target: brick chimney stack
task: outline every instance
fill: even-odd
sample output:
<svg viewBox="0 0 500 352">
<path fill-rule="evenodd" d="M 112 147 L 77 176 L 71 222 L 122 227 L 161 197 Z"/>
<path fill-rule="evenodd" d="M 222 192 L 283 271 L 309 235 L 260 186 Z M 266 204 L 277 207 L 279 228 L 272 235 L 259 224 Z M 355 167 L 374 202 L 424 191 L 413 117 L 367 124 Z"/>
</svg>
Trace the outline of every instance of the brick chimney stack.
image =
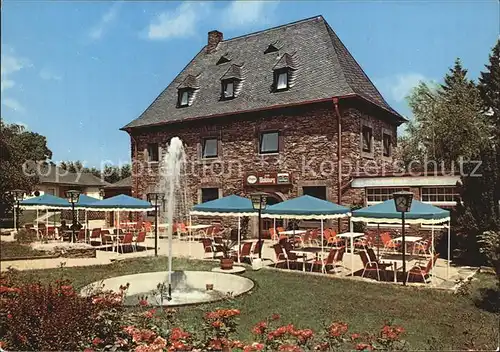
<svg viewBox="0 0 500 352">
<path fill-rule="evenodd" d="M 208 32 L 208 43 L 206 49 L 206 53 L 209 54 L 215 51 L 217 47 L 217 46 L 223 39 L 223 33 L 220 32 L 216 30 L 215 30 Z"/>
</svg>

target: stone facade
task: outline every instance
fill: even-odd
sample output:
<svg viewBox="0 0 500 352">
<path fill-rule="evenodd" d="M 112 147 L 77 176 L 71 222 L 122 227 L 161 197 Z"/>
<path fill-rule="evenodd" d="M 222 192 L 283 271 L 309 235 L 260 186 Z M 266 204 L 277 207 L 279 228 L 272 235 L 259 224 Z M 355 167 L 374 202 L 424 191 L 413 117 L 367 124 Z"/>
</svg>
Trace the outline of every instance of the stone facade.
<svg viewBox="0 0 500 352">
<path fill-rule="evenodd" d="M 308 186 L 325 186 L 328 201 L 338 202 L 338 175 L 337 168 L 338 154 L 337 150 L 338 134 L 337 119 L 333 102 L 324 102 L 294 107 L 228 116 L 139 129 L 134 129 L 131 135 L 131 143 L 134 166 L 132 185 L 132 196 L 145 199 L 147 193 L 153 191 L 158 180 L 158 162 L 147 162 L 147 143 L 158 143 L 161 149 L 160 158 L 165 152 L 167 143 L 176 135 L 183 141 L 188 161 L 188 178 L 189 195 L 193 204 L 199 203 L 201 199 L 201 188 L 209 187 L 220 188 L 219 196 L 234 194 L 246 196 L 257 190 L 266 192 L 279 201 L 302 195 L 302 188 Z M 352 100 L 348 102 L 341 101 L 340 108 L 342 131 L 342 185 L 347 184 L 343 192 L 341 203 L 347 205 L 358 203 L 360 196 L 358 190 L 349 189 L 348 183 L 356 172 L 365 172 L 369 168 L 375 170 L 389 166 L 392 160 L 382 156 L 382 129 L 392 132 L 392 146 L 396 145 L 396 124 L 390 120 L 377 109 L 372 109 L 357 101 Z M 289 172 L 293 180 L 290 185 L 251 187 L 245 185 L 245 175 L 257 172 Z M 259 134 L 266 131 L 280 131 L 279 153 L 270 155 L 259 155 Z M 219 141 L 218 157 L 214 159 L 202 159 L 202 138 L 217 137 Z M 369 155 L 363 154 L 361 147 L 361 129 L 364 124 L 373 127 L 373 152 Z"/>
</svg>

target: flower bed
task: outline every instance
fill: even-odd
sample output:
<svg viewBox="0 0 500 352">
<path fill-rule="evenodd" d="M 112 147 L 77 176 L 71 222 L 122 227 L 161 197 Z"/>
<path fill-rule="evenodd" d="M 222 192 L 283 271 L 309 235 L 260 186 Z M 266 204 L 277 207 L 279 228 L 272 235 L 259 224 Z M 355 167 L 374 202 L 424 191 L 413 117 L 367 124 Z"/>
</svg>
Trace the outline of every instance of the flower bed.
<svg viewBox="0 0 500 352">
<path fill-rule="evenodd" d="M 319 332 L 305 327 L 297 327 L 291 324 L 283 324 L 279 315 L 275 314 L 255 325 L 252 330 L 254 338 L 251 342 L 235 340 L 238 319 L 242 312 L 237 309 L 218 309 L 204 313 L 197 326 L 188 328 L 181 325 L 177 317 L 177 311 L 171 308 L 150 308 L 145 297 L 138 300 L 138 309 L 127 311 L 122 304 L 129 285 L 121 286 L 120 292 L 115 293 L 97 289 L 93 295 L 86 297 L 78 296 L 71 284 L 64 280 L 57 280 L 49 285 L 31 284 L 14 287 L 7 273 L 0 282 L 0 347 L 8 351 L 21 350 L 53 350 L 115 351 L 113 350 L 144 352 L 167 351 L 190 351 L 194 352 L 217 351 L 281 351 L 298 352 L 303 351 L 364 350 L 402 350 L 410 347 L 402 338 L 405 332 L 402 327 L 387 323 L 377 331 L 367 332 L 351 332 L 346 322 L 334 321 Z"/>
</svg>

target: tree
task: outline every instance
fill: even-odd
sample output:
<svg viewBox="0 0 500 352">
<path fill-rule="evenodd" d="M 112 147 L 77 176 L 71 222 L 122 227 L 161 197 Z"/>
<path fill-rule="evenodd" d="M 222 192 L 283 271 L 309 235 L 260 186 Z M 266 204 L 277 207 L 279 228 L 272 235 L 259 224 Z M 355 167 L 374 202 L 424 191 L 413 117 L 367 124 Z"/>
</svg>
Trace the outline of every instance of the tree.
<svg viewBox="0 0 500 352">
<path fill-rule="evenodd" d="M 460 197 L 457 203 L 456 212 L 456 221 L 453 227 L 456 238 L 455 247 L 460 249 L 459 256 L 464 260 L 473 265 L 480 265 L 485 263 L 486 257 L 490 255 L 481 250 L 481 244 L 480 240 L 485 233 L 491 231 L 498 232 L 500 228 L 499 190 L 500 190 L 499 176 L 500 172 L 500 161 L 494 147 L 490 145 L 484 146 L 479 156 L 481 164 L 477 170 L 473 170 L 476 165 L 465 165 L 466 174 L 461 177 L 461 182 L 458 186 Z"/>
<path fill-rule="evenodd" d="M 130 164 L 126 164 L 121 166 L 120 175 L 121 179 L 124 179 L 130 177 L 132 173 L 131 165 Z"/>
<path fill-rule="evenodd" d="M 441 164 L 446 168 L 450 168 L 453 162 L 459 162 L 461 157 L 466 158 L 471 158 L 478 154 L 481 146 L 485 143 L 489 134 L 488 126 L 482 110 L 482 101 L 478 89 L 472 81 L 467 78 L 467 72 L 457 58 L 454 66 L 444 78 L 444 83 L 439 86 L 433 86 L 421 82 L 411 93 L 407 99 L 413 113 L 413 121 L 408 124 L 406 135 L 402 141 L 402 159 L 407 163 L 412 160 L 419 160 L 426 165 L 430 160 Z"/>
<path fill-rule="evenodd" d="M 45 162 L 52 157 L 52 152 L 48 149 L 47 144 L 46 137 L 34 132 L 28 131 L 22 126 L 14 124 L 5 124 L 0 120 L 0 195 L 0 217 L 5 217 L 5 213 L 12 208 L 13 198 L 5 192 L 14 189 L 22 189 L 31 192 L 38 181 L 38 179 L 29 175 L 23 171 L 23 166 L 28 161 L 41 162 Z"/>
<path fill-rule="evenodd" d="M 489 57 L 489 64 L 485 65 L 487 71 L 481 72 L 478 86 L 483 103 L 483 110 L 494 131 L 493 135 L 495 144 L 500 147 L 500 40 L 498 40 Z"/>
</svg>

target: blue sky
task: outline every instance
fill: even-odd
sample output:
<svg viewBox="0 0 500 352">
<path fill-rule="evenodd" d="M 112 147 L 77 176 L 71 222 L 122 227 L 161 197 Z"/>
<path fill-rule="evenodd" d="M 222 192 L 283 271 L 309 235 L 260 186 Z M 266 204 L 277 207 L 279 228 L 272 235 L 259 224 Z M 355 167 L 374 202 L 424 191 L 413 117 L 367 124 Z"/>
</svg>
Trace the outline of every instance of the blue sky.
<svg viewBox="0 0 500 352">
<path fill-rule="evenodd" d="M 393 107 L 405 116 L 411 115 L 403 98 L 419 80 L 440 80 L 457 57 L 461 59 L 471 78 L 477 79 L 499 34 L 499 4 L 498 0 L 444 1 L 326 1 L 312 2 L 283 1 L 155 2 L 77 1 L 33 1 L 3 0 L 2 8 L 1 97 L 1 116 L 5 121 L 25 124 L 29 129 L 47 136 L 54 160 L 84 160 L 88 166 L 99 166 L 104 161 L 118 164 L 130 161 L 129 135 L 118 129 L 142 113 L 206 42 L 208 30 L 218 29 L 228 38 L 309 17 L 322 14 Z"/>
</svg>

